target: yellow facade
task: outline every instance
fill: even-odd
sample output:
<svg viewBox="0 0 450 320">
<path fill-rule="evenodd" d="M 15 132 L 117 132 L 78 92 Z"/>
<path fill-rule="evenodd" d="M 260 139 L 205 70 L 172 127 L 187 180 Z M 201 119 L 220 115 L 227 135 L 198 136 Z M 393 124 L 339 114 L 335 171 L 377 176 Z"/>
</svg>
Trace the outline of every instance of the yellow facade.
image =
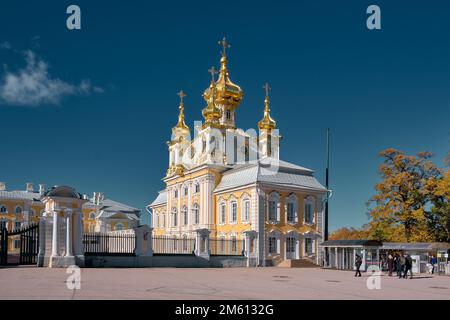
<svg viewBox="0 0 450 320">
<path fill-rule="evenodd" d="M 264 85 L 265 94 L 262 120 L 254 119 L 260 134 L 255 137 L 236 126 L 236 113 L 243 97 L 243 90 L 238 86 L 230 81 L 228 67 L 228 59 L 224 48 L 220 62 L 219 78 L 215 80 L 214 66 L 209 70 L 212 76 L 211 83 L 202 96 L 208 104 L 202 110 L 205 121 L 198 129 L 197 135 L 190 140 L 190 130 L 184 121 L 185 117 L 184 112 L 190 108 L 185 106 L 184 93 L 180 94 L 180 102 L 178 122 L 172 130 L 172 139 L 168 142 L 169 152 L 169 165 L 164 180 L 165 188 L 148 207 L 152 210 L 152 222 L 154 235 L 169 235 L 173 237 L 193 236 L 197 232 L 208 230 L 210 238 L 227 239 L 242 239 L 256 236 L 257 255 L 260 260 L 291 259 L 316 255 L 318 251 L 318 242 L 322 235 L 322 201 L 327 191 L 313 176 L 312 170 L 279 160 L 279 142 L 281 137 L 278 133 L 276 121 L 270 116 L 269 84 Z M 260 173 L 274 162 L 278 171 L 265 175 Z M 254 157 L 250 160 L 250 151 L 254 153 Z M 308 209 L 307 220 L 305 213 Z M 225 39 L 220 43 L 226 43 Z"/>
</svg>

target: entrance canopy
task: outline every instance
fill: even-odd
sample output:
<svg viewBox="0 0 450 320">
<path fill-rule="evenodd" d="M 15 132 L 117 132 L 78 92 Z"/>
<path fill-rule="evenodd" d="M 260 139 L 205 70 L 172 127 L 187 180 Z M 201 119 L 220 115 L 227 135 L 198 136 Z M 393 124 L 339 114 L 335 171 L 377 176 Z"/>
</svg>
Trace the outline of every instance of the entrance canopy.
<svg viewBox="0 0 450 320">
<path fill-rule="evenodd" d="M 375 240 L 327 240 L 320 244 L 320 246 L 325 247 L 374 247 L 378 247 L 382 246 L 382 242 Z"/>
</svg>

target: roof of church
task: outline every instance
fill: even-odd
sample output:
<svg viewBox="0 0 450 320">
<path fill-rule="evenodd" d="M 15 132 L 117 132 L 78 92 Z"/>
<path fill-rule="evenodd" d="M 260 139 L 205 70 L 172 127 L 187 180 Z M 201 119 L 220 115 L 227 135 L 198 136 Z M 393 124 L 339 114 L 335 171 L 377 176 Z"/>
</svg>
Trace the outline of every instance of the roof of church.
<svg viewBox="0 0 450 320">
<path fill-rule="evenodd" d="M 135 208 L 109 199 L 104 199 L 101 203 L 100 205 L 102 206 L 100 210 L 112 212 L 122 211 L 123 212 L 140 212 L 140 209 Z"/>
<path fill-rule="evenodd" d="M 167 202 L 167 194 L 166 190 L 161 190 L 163 191 L 160 191 L 157 197 L 150 205 L 151 206 L 155 206 L 161 204 L 163 204 Z"/>
<path fill-rule="evenodd" d="M 281 160 L 266 158 L 250 164 L 237 165 L 237 166 L 224 173 L 221 181 L 214 191 L 217 192 L 229 189 L 252 184 L 255 183 L 264 183 L 284 187 L 295 187 L 312 189 L 318 191 L 326 191 L 325 187 L 319 183 L 313 175 L 313 171 L 309 169 Z"/>
</svg>

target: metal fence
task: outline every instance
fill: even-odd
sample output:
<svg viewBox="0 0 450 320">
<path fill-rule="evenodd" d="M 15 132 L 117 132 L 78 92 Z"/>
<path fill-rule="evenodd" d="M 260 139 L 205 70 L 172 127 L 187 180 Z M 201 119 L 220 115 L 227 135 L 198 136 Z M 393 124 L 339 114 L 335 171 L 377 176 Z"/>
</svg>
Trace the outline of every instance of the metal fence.
<svg viewBox="0 0 450 320">
<path fill-rule="evenodd" d="M 152 242 L 153 254 L 157 255 L 160 254 L 194 254 L 195 246 L 195 238 L 177 238 L 169 236 L 152 236 Z"/>
<path fill-rule="evenodd" d="M 243 256 L 245 252 L 245 240 L 230 239 L 214 238 L 210 238 L 210 255 L 226 255 Z"/>
<path fill-rule="evenodd" d="M 131 256 L 135 255 L 136 241 L 136 236 L 133 234 L 117 234 L 95 233 L 87 233 L 83 235 L 83 243 L 85 255 L 106 255 L 127 256 Z"/>
</svg>

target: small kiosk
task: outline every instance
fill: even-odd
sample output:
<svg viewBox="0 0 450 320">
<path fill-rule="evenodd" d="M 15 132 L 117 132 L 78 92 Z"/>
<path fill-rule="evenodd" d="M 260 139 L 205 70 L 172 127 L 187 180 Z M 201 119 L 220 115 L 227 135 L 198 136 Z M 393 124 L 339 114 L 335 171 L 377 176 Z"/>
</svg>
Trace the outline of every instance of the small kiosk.
<svg viewBox="0 0 450 320">
<path fill-rule="evenodd" d="M 328 260 L 325 256 L 324 267 L 346 270 L 352 270 L 356 269 L 355 264 L 356 255 L 360 255 L 362 258 L 362 264 L 360 270 L 365 272 L 371 266 L 379 266 L 379 249 L 382 244 L 380 241 L 372 240 L 328 240 L 319 245 L 324 248 L 325 248 L 328 253 Z"/>
</svg>

